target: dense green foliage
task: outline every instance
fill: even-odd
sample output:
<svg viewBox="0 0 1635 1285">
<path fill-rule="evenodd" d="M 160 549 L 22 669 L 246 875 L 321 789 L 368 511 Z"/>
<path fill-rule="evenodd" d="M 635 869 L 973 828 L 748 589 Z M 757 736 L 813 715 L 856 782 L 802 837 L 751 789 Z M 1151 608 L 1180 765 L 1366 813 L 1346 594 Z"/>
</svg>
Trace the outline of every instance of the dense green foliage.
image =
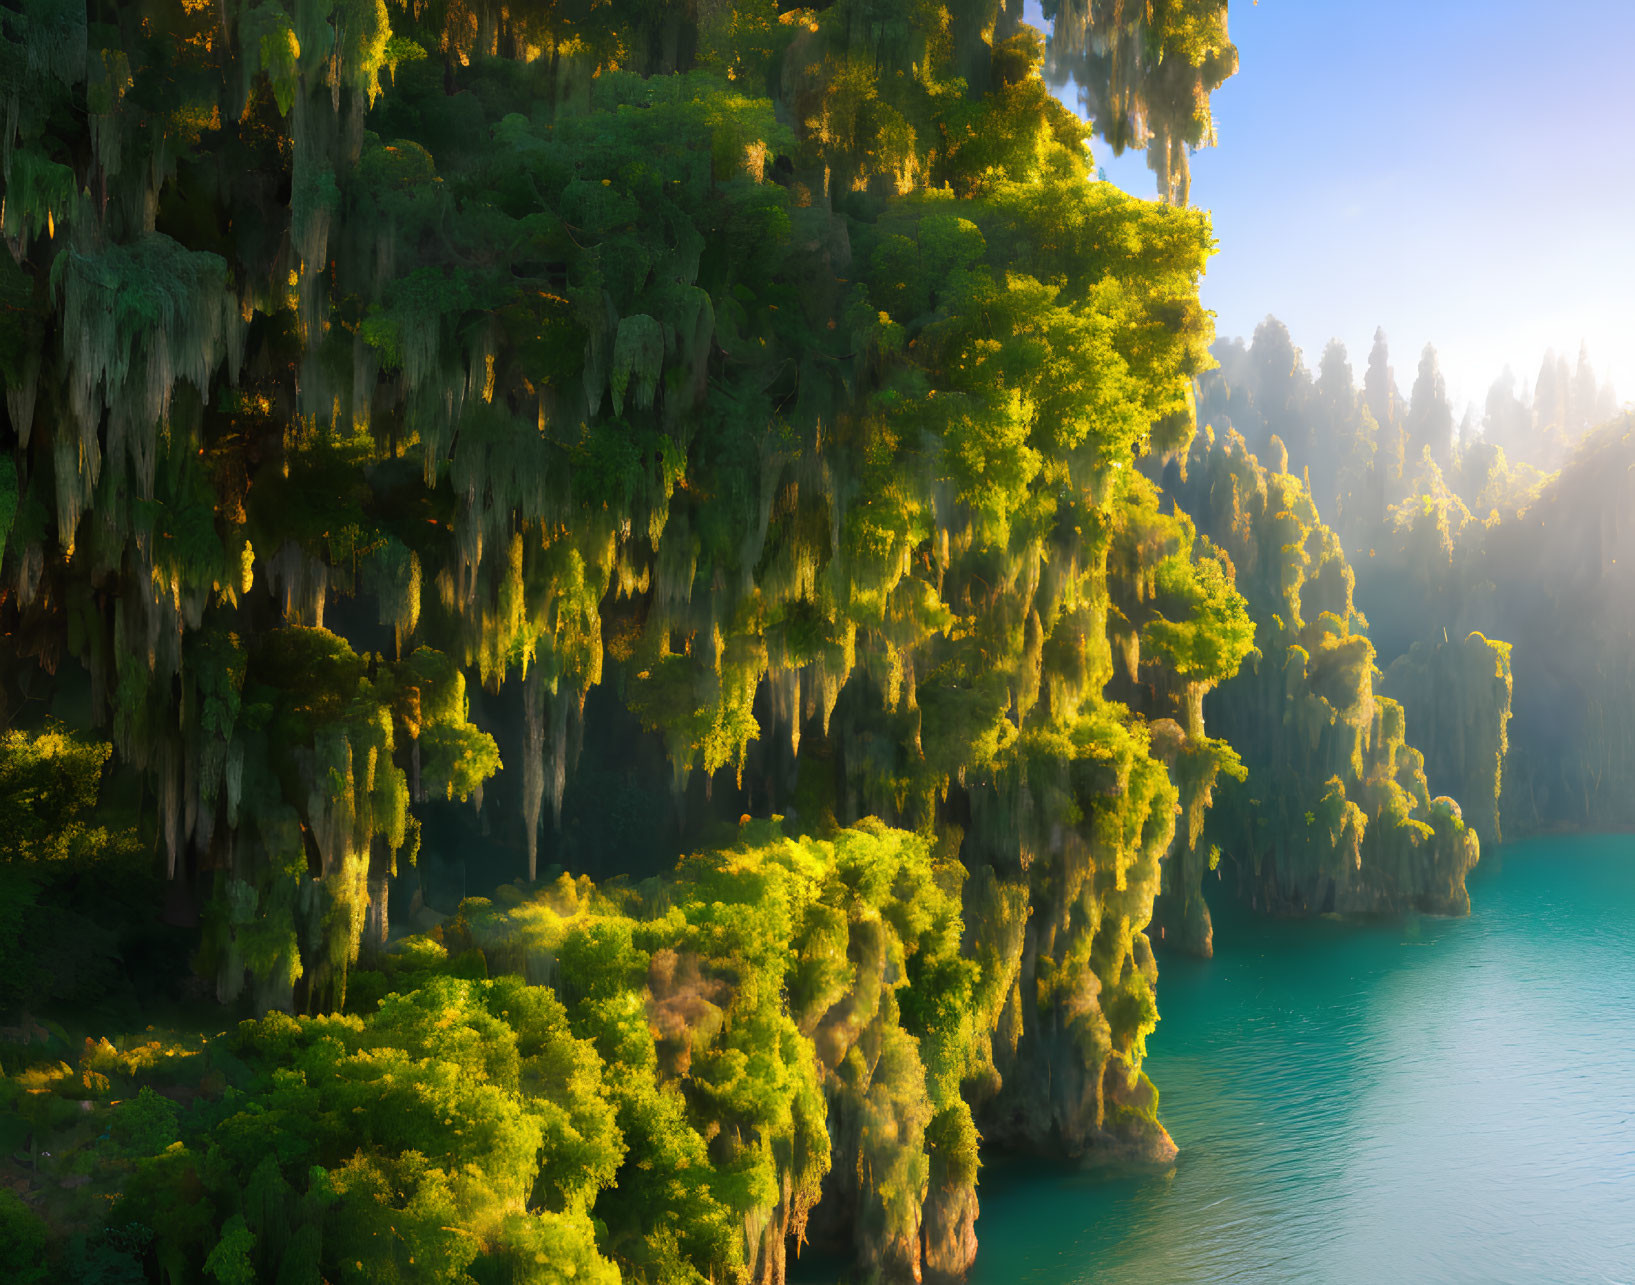
<svg viewBox="0 0 1635 1285">
<path fill-rule="evenodd" d="M 298 1019 L 277 1011 L 207 1039 L 87 1040 L 72 1062 L 21 1049 L 4 1116 L 38 1179 L 59 1179 L 56 1216 L 102 1230 L 60 1249 L 61 1261 L 145 1262 L 167 1280 L 707 1281 L 781 1279 L 787 1245 L 805 1240 L 821 1196 L 832 1197 L 824 1237 L 854 1246 L 867 1273 L 903 1277 L 919 1270 L 922 1218 L 974 1200 L 976 1132 L 960 1086 L 988 1066 L 995 1006 L 978 1004 L 980 966 L 960 953 L 962 866 L 935 857 L 927 840 L 872 824 L 825 839 L 790 840 L 766 822 L 748 824 L 734 848 L 685 859 L 673 879 L 599 888 L 581 876 L 467 901 L 438 934 L 405 938 L 354 976 L 347 1013 Z M 19 1210 L 0 1209 L 12 1238 L 43 1237 Z M 930 1271 L 962 1271 L 926 1252 Z"/>
<path fill-rule="evenodd" d="M 1496 837 L 1510 692 L 1506 629 L 1428 630 L 1497 596 L 1453 584 L 1551 512 L 1564 540 L 1591 538 L 1532 472 L 1456 430 L 1431 350 L 1403 399 L 1380 341 L 1359 391 L 1338 349 L 1313 381 L 1279 326 L 1212 357 L 1196 286 L 1212 245 L 1206 218 L 1187 208 L 1187 150 L 1213 141 L 1208 95 L 1236 69 L 1223 0 L 1047 3 L 1048 36 L 1024 26 L 1015 0 L 465 4 L 24 2 L 0 11 L 0 157 L 5 187 L 0 264 L 0 718 L 0 978 L 8 1181 L 0 1237 L 17 1279 L 777 1282 L 804 1241 L 850 1255 L 865 1278 L 955 1280 L 973 1258 L 979 1145 L 1169 1157 L 1143 1058 L 1158 1017 L 1151 921 L 1177 945 L 1208 949 L 1202 880 L 1223 853 L 1256 906 L 1293 911 L 1462 908 L 1479 832 Z M 56 1026 L 100 999 L 154 1011 L 115 977 L 164 953 L 188 1033 L 100 1038 L 138 1018 Z M 1530 462 L 1547 468 L 1602 394 L 1549 363 L 1528 421 L 1559 428 Z M 1164 203 L 1139 202 L 1092 178 L 1089 137 L 1146 148 Z M 1370 626 L 1353 601 L 1353 568 L 1406 585 Z M 1078 82 L 1089 125 L 1045 90 L 1045 67 Z M 1584 771 L 1628 763 L 1627 740 L 1608 730 Z M 1535 813 L 1564 796 L 1523 756 Z M 1598 528 L 1612 580 L 1619 526 Z M 1197 397 L 1219 432 L 1195 437 Z"/>
<path fill-rule="evenodd" d="M 1381 345 L 1359 394 L 1339 353 L 1313 384 L 1275 327 L 1213 364 L 1197 288 L 1212 238 L 1187 201 L 1187 150 L 1213 141 L 1208 96 L 1237 66 L 1222 0 L 1047 3 L 1048 36 L 1024 26 L 1015 0 L 458 5 L 28 1 L 0 11 L 1 270 L 0 707 L 0 1003 L 10 1015 L 1 1121 L 22 1199 L 0 1203 L 0 1244 L 30 1272 L 90 1280 L 776 1281 L 806 1239 L 850 1255 L 865 1278 L 957 1279 L 973 1258 L 979 1143 L 1157 1158 L 1173 1155 L 1142 1060 L 1158 1018 L 1151 920 L 1184 946 L 1208 947 L 1201 879 L 1225 850 L 1255 903 L 1278 910 L 1458 908 L 1503 759 L 1509 688 L 1504 649 L 1478 637 L 1405 656 L 1384 699 L 1337 530 L 1417 558 L 1425 596 L 1480 506 L 1517 511 L 1533 481 L 1462 446 L 1428 351 L 1410 400 L 1398 397 Z M 100 1038 L 140 1020 L 88 1014 L 99 997 L 155 1010 L 113 981 L 117 962 L 165 977 L 190 1033 Z M 1092 181 L 1091 134 L 1148 152 L 1162 204 Z M 1432 767 L 1481 797 L 1470 825 L 1425 782 L 1418 717 Z M 1089 125 L 1046 91 L 1044 66 L 1078 82 Z M 1222 431 L 1195 442 L 1197 395 Z"/>
<path fill-rule="evenodd" d="M 1046 42 L 1011 1 L 782 7 L 768 0 L 404 6 L 307 0 L 128 6 L 30 0 L 0 13 L 4 199 L 0 332 L 8 449 L 0 453 L 0 715 L 31 726 L 36 699 L 112 744 L 117 780 L 139 782 L 134 812 L 92 845 L 100 873 L 127 847 L 191 942 L 207 990 L 257 1021 L 151 1068 L 112 1043 L 17 1082 L 31 1138 L 61 1132 L 96 1193 L 123 1192 L 111 1222 L 57 1217 L 56 1262 L 169 1279 L 346 1279 L 779 1279 L 791 1237 L 848 1243 L 867 1273 L 957 1276 L 971 1261 L 977 1134 L 1032 1147 L 1170 1152 L 1141 1062 L 1157 1016 L 1148 925 L 1180 807 L 1192 828 L 1231 752 L 1203 732 L 1203 694 L 1237 670 L 1254 632 L 1227 565 L 1134 467 L 1144 451 L 1185 449 L 1212 328 L 1196 296 L 1211 234 L 1185 202 L 1185 148 L 1209 141 L 1208 93 L 1233 67 L 1222 3 L 1053 14 L 1057 61 L 1107 38 L 1141 55 L 1111 68 L 1095 126 L 1117 146 L 1153 139 L 1165 205 L 1091 181 L 1090 130 L 1045 90 Z M 769 838 L 633 890 L 535 878 L 553 863 L 649 875 L 741 815 L 784 814 L 801 844 Z M 482 848 L 526 887 L 465 903 L 437 943 L 392 932 L 393 899 L 419 927 L 455 908 L 431 876 Z M 16 762 L 67 756 L 81 813 L 103 758 L 53 733 L 9 745 Z"/>
<path fill-rule="evenodd" d="M 493 734 L 468 722 L 467 673 L 525 712 L 514 779 L 532 871 L 545 805 L 561 810 L 586 690 L 606 680 L 663 743 L 679 793 L 693 772 L 787 776 L 772 733 L 826 732 L 845 688 L 847 739 L 866 739 L 832 789 L 846 814 L 889 808 L 927 826 L 951 783 L 1016 759 L 1024 717 L 1068 731 L 1099 694 L 1104 551 L 1129 503 L 1127 462 L 1155 423 L 1183 428 L 1209 333 L 1194 291 L 1208 243 L 1204 221 L 1088 183 L 1083 127 L 1043 91 L 1038 36 L 962 6 L 889 22 L 862 8 L 501 12 L 175 9 L 160 22 L 86 24 L 43 3 L 8 20 L 12 170 L 73 176 L 8 189 L 20 307 L 6 313 L 18 502 L 6 553 L 17 655 L 85 682 L 124 759 L 152 771 L 170 870 L 214 889 L 208 951 L 220 996 L 315 1008 L 344 999 L 347 970 L 399 853 L 414 854 L 418 801 L 476 796 L 501 764 Z M 979 44 L 987 71 L 978 97 L 958 74 Z"/>
</svg>

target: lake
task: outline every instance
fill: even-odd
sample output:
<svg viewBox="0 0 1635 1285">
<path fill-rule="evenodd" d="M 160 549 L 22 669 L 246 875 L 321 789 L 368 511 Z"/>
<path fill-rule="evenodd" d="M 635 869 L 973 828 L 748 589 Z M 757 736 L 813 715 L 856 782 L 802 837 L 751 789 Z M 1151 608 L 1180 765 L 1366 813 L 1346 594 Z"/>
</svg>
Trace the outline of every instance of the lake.
<svg viewBox="0 0 1635 1285">
<path fill-rule="evenodd" d="M 1492 851 L 1471 878 L 1473 915 L 1460 921 L 1417 916 L 1385 922 L 1277 921 L 1218 911 L 1213 961 L 1160 955 L 1159 1023 L 1146 1068 L 1162 1092 L 1160 1115 L 1182 1151 L 1169 1172 L 1083 1171 L 991 1159 L 984 1170 L 974 1285 L 1208 1282 L 1635 1282 L 1635 837 L 1542 838 Z"/>
</svg>

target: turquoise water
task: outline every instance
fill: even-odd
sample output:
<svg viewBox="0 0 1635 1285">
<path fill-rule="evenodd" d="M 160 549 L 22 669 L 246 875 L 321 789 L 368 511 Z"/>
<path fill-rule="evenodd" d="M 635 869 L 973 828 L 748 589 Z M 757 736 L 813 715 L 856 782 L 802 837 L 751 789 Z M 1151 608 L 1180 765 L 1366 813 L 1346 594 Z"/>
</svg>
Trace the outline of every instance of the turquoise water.
<svg viewBox="0 0 1635 1285">
<path fill-rule="evenodd" d="M 1169 1173 L 1078 1172 L 992 1161 L 984 1171 L 979 1256 L 971 1285 L 1210 1282 L 1635 1282 L 1635 838 L 1592 837 L 1510 844 L 1486 858 L 1470 883 L 1475 910 L 1468 920 L 1415 917 L 1390 923 L 1286 922 L 1219 916 L 1213 961 L 1161 956 L 1158 998 L 1163 1020 L 1149 1044 L 1149 1069 L 1162 1094 L 1160 1115 L 1182 1150 Z"/>
</svg>

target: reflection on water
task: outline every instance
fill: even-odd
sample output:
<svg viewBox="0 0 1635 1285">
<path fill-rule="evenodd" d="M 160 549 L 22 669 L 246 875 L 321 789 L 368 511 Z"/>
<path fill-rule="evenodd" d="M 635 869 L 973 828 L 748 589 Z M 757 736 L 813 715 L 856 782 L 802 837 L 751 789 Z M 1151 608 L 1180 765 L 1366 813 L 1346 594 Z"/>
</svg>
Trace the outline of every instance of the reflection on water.
<svg viewBox="0 0 1635 1285">
<path fill-rule="evenodd" d="M 1162 957 L 1158 1000 L 1163 1016 L 1147 1066 L 1163 1094 L 1160 1113 L 1183 1153 L 1165 1173 L 1047 1171 L 994 1160 L 985 1168 L 975 1285 L 1152 1282 L 1635 1281 L 1635 840 L 1623 836 L 1539 841 L 1508 846 L 1472 878 L 1474 913 L 1467 921 L 1418 918 L 1388 923 L 1278 922 L 1219 915 L 1214 961 Z"/>
</svg>

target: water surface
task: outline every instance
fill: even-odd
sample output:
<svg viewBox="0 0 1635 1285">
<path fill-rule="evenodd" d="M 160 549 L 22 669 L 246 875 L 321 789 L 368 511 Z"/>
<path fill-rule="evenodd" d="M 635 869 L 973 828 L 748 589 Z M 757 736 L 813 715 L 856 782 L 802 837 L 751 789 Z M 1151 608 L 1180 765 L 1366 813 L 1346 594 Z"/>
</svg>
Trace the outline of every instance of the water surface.
<svg viewBox="0 0 1635 1285">
<path fill-rule="evenodd" d="M 1183 1152 L 1169 1173 L 1081 1172 L 991 1161 L 984 1170 L 979 1257 L 971 1285 L 1209 1282 L 1635 1282 L 1635 837 L 1532 840 L 1490 853 L 1472 878 L 1473 915 L 1463 921 L 1417 917 L 1385 923 L 1270 921 L 1218 913 L 1214 960 L 1160 956 L 1160 1024 L 1146 1065 L 1162 1093 L 1160 1115 Z"/>
</svg>

